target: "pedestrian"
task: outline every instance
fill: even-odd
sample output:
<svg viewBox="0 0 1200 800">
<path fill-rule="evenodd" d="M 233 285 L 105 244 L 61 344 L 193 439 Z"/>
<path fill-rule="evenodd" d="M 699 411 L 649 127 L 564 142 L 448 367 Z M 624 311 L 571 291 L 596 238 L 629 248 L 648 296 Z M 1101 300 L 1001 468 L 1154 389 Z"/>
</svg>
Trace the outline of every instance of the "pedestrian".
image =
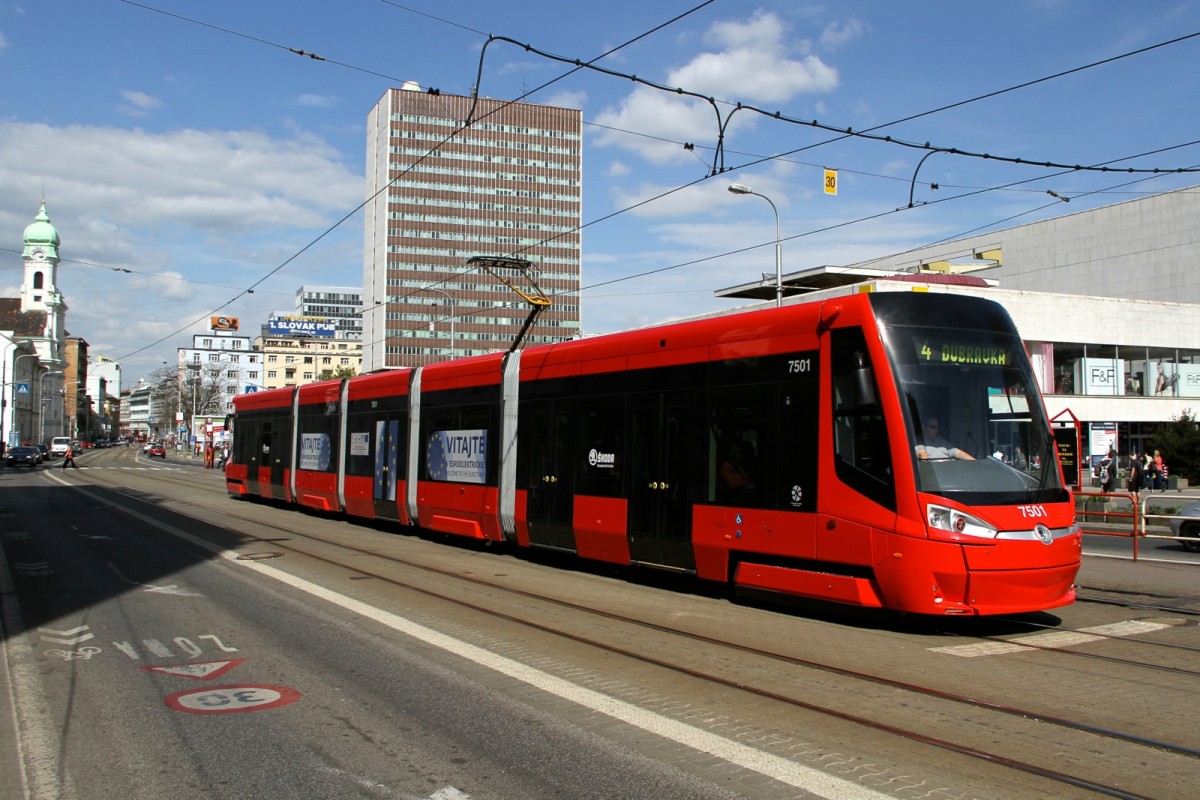
<svg viewBox="0 0 1200 800">
<path fill-rule="evenodd" d="M 205 469 L 212 469 L 214 465 L 214 450 L 212 444 L 210 443 L 205 446 L 204 457 Z"/>
<path fill-rule="evenodd" d="M 1143 463 L 1143 481 L 1146 489 L 1152 492 L 1158 490 L 1159 471 L 1159 467 L 1154 457 L 1148 448 L 1145 452 Z"/>
<path fill-rule="evenodd" d="M 1160 492 L 1165 492 L 1167 485 L 1167 469 L 1160 450 L 1155 449 L 1154 452 L 1154 459 L 1157 487 Z"/>
<path fill-rule="evenodd" d="M 78 466 L 75 463 L 73 445 L 68 444 L 63 456 L 63 462 L 60 469 L 64 471 L 69 466 L 78 470 Z"/>
<path fill-rule="evenodd" d="M 1115 450 L 1110 448 L 1106 457 L 1101 460 L 1098 464 L 1098 476 L 1100 479 L 1102 492 L 1107 494 L 1112 492 L 1114 487 L 1117 469 L 1117 459 Z"/>
<path fill-rule="evenodd" d="M 1127 486 L 1129 492 L 1136 496 L 1142 489 L 1143 477 L 1142 461 L 1136 454 L 1129 456 L 1129 474 Z"/>
</svg>

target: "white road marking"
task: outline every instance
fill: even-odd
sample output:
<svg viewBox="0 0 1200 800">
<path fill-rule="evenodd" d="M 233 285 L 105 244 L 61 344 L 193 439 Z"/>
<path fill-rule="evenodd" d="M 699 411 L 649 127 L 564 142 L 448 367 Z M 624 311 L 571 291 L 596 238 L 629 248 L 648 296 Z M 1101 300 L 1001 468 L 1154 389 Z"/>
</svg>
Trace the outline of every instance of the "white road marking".
<svg viewBox="0 0 1200 800">
<path fill-rule="evenodd" d="M 1033 649 L 1057 649 L 1115 637 L 1127 637 L 1156 631 L 1173 626 L 1168 622 L 1151 622 L 1131 620 L 1107 625 L 1085 628 L 1078 631 L 1055 631 L 1037 634 L 1006 642 L 988 642 L 931 648 L 931 652 L 939 652 L 962 657 L 977 657 L 1029 651 Z"/>
<path fill-rule="evenodd" d="M 433 646 L 503 674 L 585 708 L 601 713 L 645 731 L 829 800 L 893 800 L 892 796 L 669 718 L 629 703 L 602 694 L 433 630 L 394 613 L 385 611 L 295 576 L 259 561 L 239 561 L 237 553 L 221 548 L 158 520 L 125 507 L 112 504 L 121 511 L 217 555 L 232 564 L 252 570 Z"/>
</svg>

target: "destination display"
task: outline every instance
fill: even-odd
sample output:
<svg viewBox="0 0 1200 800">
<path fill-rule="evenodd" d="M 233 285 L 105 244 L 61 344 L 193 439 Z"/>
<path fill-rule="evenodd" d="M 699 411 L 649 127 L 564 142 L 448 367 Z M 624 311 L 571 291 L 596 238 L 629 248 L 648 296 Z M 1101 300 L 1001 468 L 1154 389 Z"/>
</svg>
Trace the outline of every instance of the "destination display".
<svg viewBox="0 0 1200 800">
<path fill-rule="evenodd" d="M 943 363 L 949 365 L 1009 366 L 1016 363 L 1014 352 L 1011 347 L 990 341 L 986 342 L 974 341 L 968 336 L 943 335 L 939 332 L 923 332 L 913 337 L 913 342 L 918 362 L 927 363 Z"/>
</svg>

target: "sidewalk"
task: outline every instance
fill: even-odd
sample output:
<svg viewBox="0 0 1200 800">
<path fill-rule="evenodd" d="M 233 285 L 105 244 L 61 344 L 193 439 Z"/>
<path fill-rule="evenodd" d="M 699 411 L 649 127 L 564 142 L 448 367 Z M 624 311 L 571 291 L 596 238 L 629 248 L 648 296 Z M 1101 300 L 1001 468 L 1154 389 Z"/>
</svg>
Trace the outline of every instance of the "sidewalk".
<svg viewBox="0 0 1200 800">
<path fill-rule="evenodd" d="M 16 711 L 14 704 L 12 677 L 10 673 L 8 645 L 9 640 L 18 633 L 19 622 L 15 611 L 16 607 L 13 597 L 13 586 L 8 569 L 2 541 L 0 541 L 0 800 L 26 800 L 25 779 L 16 723 Z"/>
</svg>

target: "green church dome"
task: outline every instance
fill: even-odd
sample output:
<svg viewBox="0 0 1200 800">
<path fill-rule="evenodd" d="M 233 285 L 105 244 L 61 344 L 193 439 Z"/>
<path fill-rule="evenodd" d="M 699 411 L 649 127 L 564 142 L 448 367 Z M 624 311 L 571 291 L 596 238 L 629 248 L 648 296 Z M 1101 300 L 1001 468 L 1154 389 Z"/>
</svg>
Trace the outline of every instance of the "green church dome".
<svg viewBox="0 0 1200 800">
<path fill-rule="evenodd" d="M 33 257 L 36 251 L 40 249 L 46 258 L 58 258 L 57 250 L 60 243 L 60 238 L 57 230 L 51 223 L 43 200 L 43 202 L 34 222 L 27 226 L 24 232 L 24 257 Z"/>
</svg>

